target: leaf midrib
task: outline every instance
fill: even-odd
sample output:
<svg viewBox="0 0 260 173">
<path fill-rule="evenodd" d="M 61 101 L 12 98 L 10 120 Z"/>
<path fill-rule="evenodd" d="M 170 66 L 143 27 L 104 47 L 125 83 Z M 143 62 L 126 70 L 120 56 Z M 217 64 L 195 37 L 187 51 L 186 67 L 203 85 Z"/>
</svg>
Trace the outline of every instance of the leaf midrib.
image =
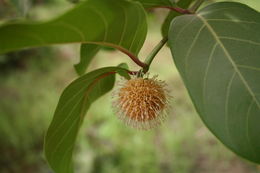
<svg viewBox="0 0 260 173">
<path fill-rule="evenodd" d="M 217 33 L 215 31 L 207 21 L 207 20 L 202 17 L 201 15 L 197 14 L 195 15 L 205 24 L 209 31 L 215 39 L 216 41 L 223 50 L 226 55 L 227 58 L 233 67 L 235 71 L 238 75 L 242 82 L 245 86 L 248 91 L 254 100 L 258 108 L 260 109 L 260 104 L 256 98 L 252 90 L 246 81 L 244 77 L 240 71 L 239 70 L 236 64 L 232 58 L 228 51 L 225 47 L 222 42 L 218 37 Z"/>
</svg>

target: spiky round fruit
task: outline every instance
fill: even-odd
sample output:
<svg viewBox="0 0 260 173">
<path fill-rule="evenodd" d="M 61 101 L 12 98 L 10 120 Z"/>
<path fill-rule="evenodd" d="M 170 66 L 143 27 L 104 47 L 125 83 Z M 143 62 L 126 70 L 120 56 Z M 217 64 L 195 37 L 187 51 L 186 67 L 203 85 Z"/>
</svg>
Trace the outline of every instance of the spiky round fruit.
<svg viewBox="0 0 260 173">
<path fill-rule="evenodd" d="M 167 114 L 169 106 L 169 98 L 170 98 L 168 90 L 166 88 L 166 83 L 160 80 L 157 80 L 157 76 L 151 78 L 133 77 L 135 78 L 128 80 L 122 79 L 118 84 L 118 86 L 113 94 L 113 107 L 115 112 L 120 119 L 127 125 L 140 129 L 149 129 L 160 125 L 165 118 Z"/>
</svg>

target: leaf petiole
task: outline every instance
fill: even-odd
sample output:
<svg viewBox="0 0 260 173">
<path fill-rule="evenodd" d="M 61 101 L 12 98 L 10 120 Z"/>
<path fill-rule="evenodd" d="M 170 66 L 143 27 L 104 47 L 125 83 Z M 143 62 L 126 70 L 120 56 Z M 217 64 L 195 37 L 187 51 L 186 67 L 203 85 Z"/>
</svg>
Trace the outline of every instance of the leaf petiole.
<svg viewBox="0 0 260 173">
<path fill-rule="evenodd" d="M 169 10 L 177 12 L 181 14 L 191 14 L 193 13 L 189 10 L 178 7 L 163 6 L 157 6 L 152 8 L 160 8 L 169 9 Z"/>
<path fill-rule="evenodd" d="M 153 60 L 157 54 L 165 44 L 168 40 L 168 37 L 164 37 L 154 48 L 150 53 L 145 60 L 145 64 L 147 65 L 143 68 L 143 73 L 146 73 L 148 71 L 151 64 Z"/>
</svg>

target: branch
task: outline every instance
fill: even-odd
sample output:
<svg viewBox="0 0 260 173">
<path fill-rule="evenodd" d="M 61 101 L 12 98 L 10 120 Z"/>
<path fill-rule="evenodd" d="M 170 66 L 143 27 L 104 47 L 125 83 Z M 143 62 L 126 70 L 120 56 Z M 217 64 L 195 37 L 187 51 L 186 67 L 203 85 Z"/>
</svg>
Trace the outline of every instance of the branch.
<svg viewBox="0 0 260 173">
<path fill-rule="evenodd" d="M 146 73 L 148 71 L 151 64 L 153 60 L 157 54 L 165 44 L 168 40 L 168 38 L 166 37 L 164 38 L 158 43 L 147 57 L 145 60 L 146 67 L 144 69 L 143 67 L 143 72 Z"/>
<path fill-rule="evenodd" d="M 126 49 L 118 45 L 110 43 L 102 42 L 87 42 L 89 43 L 102 45 L 112 47 L 119 50 L 120 51 L 127 55 L 139 66 L 143 68 L 146 68 L 147 64 L 144 63 L 140 60 L 133 54 Z"/>
<path fill-rule="evenodd" d="M 177 12 L 181 14 L 193 14 L 193 12 L 189 11 L 189 10 L 177 7 L 163 6 L 157 6 L 152 8 L 160 8 L 169 9 L 169 10 Z"/>
</svg>

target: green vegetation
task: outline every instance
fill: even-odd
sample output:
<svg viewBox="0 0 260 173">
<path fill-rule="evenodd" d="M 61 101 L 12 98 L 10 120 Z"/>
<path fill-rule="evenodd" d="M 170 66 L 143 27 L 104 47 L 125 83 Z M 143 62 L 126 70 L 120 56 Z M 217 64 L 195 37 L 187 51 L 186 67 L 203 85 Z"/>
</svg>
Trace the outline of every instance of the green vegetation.
<svg viewBox="0 0 260 173">
<path fill-rule="evenodd" d="M 258 100 L 258 88 L 260 87 L 258 71 L 258 65 L 260 61 L 258 57 L 260 53 L 260 25 L 256 24 L 260 22 L 260 15 L 257 11 L 239 3 L 226 2 L 213 4 L 199 11 L 197 15 L 181 16 L 173 21 L 170 28 L 169 41 L 174 59 L 176 65 L 194 103 L 195 107 L 206 126 L 229 148 L 241 156 L 256 163 L 260 162 L 260 155 L 258 154 L 260 142 L 259 137 L 260 126 L 256 125 L 259 120 L 260 108 L 260 104 Z M 226 25 L 229 25 L 223 30 Z"/>
<path fill-rule="evenodd" d="M 75 157 L 75 172 L 80 173 L 168 173 L 181 173 L 259 173 L 257 166 L 237 156 L 231 152 L 212 135 L 202 123 L 192 104 L 180 77 L 173 65 L 169 49 L 165 48 L 158 55 L 151 67 L 151 74 L 160 74 L 160 78 L 166 80 L 172 93 L 173 99 L 172 110 L 167 120 L 162 127 L 148 131 L 140 131 L 127 127 L 119 121 L 112 111 L 109 93 L 94 103 L 86 116 L 82 129 L 78 138 Z M 0 161 L 0 172 L 7 173 L 11 172 L 18 173 L 22 172 L 29 173 L 46 173 L 50 171 L 44 158 L 42 149 L 44 135 L 50 122 L 60 95 L 62 91 L 76 76 L 72 64 L 76 64 L 79 55 L 75 54 L 79 49 L 78 45 L 64 46 L 52 48 L 41 48 L 24 51 L 14 54 L 3 55 L 0 59 L 0 149 L 1 156 Z M 115 66 L 124 61 L 134 67 L 132 62 L 124 54 L 113 51 L 101 51 L 91 64 L 90 70 L 111 65 Z M 140 56 L 144 57 L 151 51 L 151 47 L 160 40 L 160 30 L 158 26 L 166 12 L 159 11 L 158 15 L 150 14 L 150 28 L 148 38 Z M 36 12 L 40 16 L 46 13 L 46 7 Z M 10 56 L 13 61 L 9 61 Z M 106 61 L 101 61 L 105 57 Z M 22 61 L 17 59 L 22 57 Z"/>
<path fill-rule="evenodd" d="M 151 65 L 151 72 L 160 73 L 162 78 L 168 81 L 172 91 L 174 106 L 165 124 L 157 129 L 149 131 L 140 131 L 129 128 L 122 124 L 112 112 L 110 101 L 111 94 L 108 94 L 97 101 L 91 108 L 87 115 L 87 121 L 85 121 L 79 136 L 75 159 L 76 161 L 77 172 L 116 173 L 140 173 L 145 172 L 149 173 L 168 172 L 186 173 L 191 172 L 203 173 L 210 172 L 217 173 L 222 172 L 257 173 L 255 166 L 237 157 L 216 140 L 204 126 L 196 113 L 190 101 L 176 69 L 168 70 L 172 64 L 169 50 L 165 48 L 154 61 L 160 61 L 161 65 Z M 1 123 L 0 127 L 1 149 L 2 156 L 0 160 L 0 172 L 7 173 L 12 172 L 34 172 L 45 173 L 49 169 L 42 155 L 43 135 L 46 131 L 60 94 L 63 89 L 76 75 L 71 65 L 74 61 L 78 61 L 71 57 L 78 57 L 74 53 L 77 48 L 73 46 L 65 46 L 54 50 L 46 49 L 36 49 L 36 54 L 29 58 L 24 69 L 15 69 L 2 73 L 0 78 L 1 88 L 0 93 L 1 97 L 0 112 Z M 109 52 L 101 51 L 90 67 L 92 69 L 106 65 L 106 62 L 101 62 L 102 57 L 109 57 L 109 65 L 116 65 L 123 59 L 132 64 L 124 54 L 113 51 Z M 150 23 L 153 28 L 149 33 L 148 44 L 155 44 L 160 38 L 156 24 Z M 152 47 L 148 45 L 141 54 L 146 55 Z M 159 20 L 158 16 L 150 16 L 154 20 Z"/>
</svg>

